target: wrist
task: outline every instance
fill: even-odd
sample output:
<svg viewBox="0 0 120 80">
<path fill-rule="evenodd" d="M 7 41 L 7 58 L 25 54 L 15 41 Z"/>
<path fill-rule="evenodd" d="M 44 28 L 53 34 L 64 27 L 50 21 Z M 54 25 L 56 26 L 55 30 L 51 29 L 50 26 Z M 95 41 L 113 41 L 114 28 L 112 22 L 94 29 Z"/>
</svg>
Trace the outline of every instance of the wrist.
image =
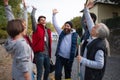
<svg viewBox="0 0 120 80">
<path fill-rule="evenodd" d="M 8 4 L 8 2 L 4 2 L 4 6 L 7 6 Z"/>
</svg>

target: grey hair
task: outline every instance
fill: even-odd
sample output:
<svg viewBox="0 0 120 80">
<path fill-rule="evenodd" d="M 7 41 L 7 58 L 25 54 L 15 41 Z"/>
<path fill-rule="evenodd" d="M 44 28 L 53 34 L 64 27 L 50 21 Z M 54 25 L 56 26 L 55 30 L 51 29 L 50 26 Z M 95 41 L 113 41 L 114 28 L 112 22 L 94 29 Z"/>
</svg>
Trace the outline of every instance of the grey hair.
<svg viewBox="0 0 120 80">
<path fill-rule="evenodd" d="M 105 41 L 107 50 L 107 55 L 110 56 L 111 56 L 110 53 L 110 46 L 108 41 L 105 37 Z"/>
<path fill-rule="evenodd" d="M 101 23 L 100 24 L 99 22 L 97 31 L 98 33 L 98 38 L 106 39 L 105 40 L 107 51 L 107 55 L 110 56 L 110 47 L 109 43 L 107 39 L 109 36 L 110 32 L 108 28 L 105 24 Z"/>
<path fill-rule="evenodd" d="M 110 32 L 108 28 L 105 24 L 101 23 L 98 23 L 100 24 L 96 24 L 99 26 L 97 30 L 98 34 L 98 37 L 104 39 L 108 37 L 110 33 Z"/>
</svg>

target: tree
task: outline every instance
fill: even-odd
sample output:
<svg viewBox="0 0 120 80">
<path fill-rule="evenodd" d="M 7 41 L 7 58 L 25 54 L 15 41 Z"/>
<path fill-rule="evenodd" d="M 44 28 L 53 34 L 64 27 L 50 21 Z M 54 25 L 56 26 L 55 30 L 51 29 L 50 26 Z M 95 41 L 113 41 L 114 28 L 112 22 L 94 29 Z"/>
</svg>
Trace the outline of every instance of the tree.
<svg viewBox="0 0 120 80">
<path fill-rule="evenodd" d="M 81 19 L 81 17 L 75 17 L 71 20 L 73 24 L 73 28 L 77 30 L 76 31 L 81 37 L 82 33 L 82 28 L 80 23 Z"/>
<path fill-rule="evenodd" d="M 6 38 L 7 36 L 6 28 L 7 22 L 7 20 L 5 14 L 4 8 L 4 4 L 3 0 L 0 0 L 0 38 Z M 16 17 L 18 18 L 21 14 L 21 10 L 20 6 L 21 0 L 9 0 L 9 4 L 12 5 L 12 9 L 15 16 Z"/>
<path fill-rule="evenodd" d="M 52 32 L 55 32 L 55 30 L 52 23 L 51 22 L 47 22 L 46 25 L 49 29 L 51 29 Z"/>
</svg>

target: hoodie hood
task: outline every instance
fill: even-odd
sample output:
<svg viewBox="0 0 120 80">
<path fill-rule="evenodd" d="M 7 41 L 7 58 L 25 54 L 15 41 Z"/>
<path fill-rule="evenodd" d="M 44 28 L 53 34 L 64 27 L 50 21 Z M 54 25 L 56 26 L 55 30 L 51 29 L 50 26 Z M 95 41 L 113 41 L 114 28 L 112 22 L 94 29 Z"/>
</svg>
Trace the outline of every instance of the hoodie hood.
<svg viewBox="0 0 120 80">
<path fill-rule="evenodd" d="M 76 30 L 72 28 L 72 32 L 71 33 L 77 32 L 76 31 Z"/>
<path fill-rule="evenodd" d="M 8 38 L 6 41 L 4 46 L 7 52 L 12 54 L 13 53 L 14 53 L 16 42 L 16 40 L 11 39 L 13 38 Z"/>
</svg>

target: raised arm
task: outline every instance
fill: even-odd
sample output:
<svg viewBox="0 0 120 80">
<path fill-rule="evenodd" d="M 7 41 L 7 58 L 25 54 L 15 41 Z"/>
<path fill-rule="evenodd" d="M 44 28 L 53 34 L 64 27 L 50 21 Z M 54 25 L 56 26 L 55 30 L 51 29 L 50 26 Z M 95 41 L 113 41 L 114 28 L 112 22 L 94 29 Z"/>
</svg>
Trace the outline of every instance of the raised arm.
<svg viewBox="0 0 120 80">
<path fill-rule="evenodd" d="M 35 17 L 36 8 L 34 7 L 33 7 L 31 15 L 32 27 L 33 32 L 35 32 L 37 28 L 37 25 Z"/>
<path fill-rule="evenodd" d="M 82 26 L 83 32 L 84 35 L 84 32 L 88 31 L 87 30 L 87 26 L 86 28 L 87 24 L 85 22 L 85 15 L 83 13 L 83 15 L 80 22 Z"/>
<path fill-rule="evenodd" d="M 27 28 L 28 26 L 28 18 L 27 11 L 27 7 L 25 1 L 26 0 L 22 0 L 23 6 L 24 6 L 23 11 L 24 9 L 23 16 L 24 21 L 25 20 Z"/>
<path fill-rule="evenodd" d="M 57 9 L 53 9 L 53 13 L 52 20 L 54 27 L 56 30 L 59 36 L 60 34 L 62 31 L 62 30 L 58 25 L 56 19 L 56 14 L 58 13 Z"/>
<path fill-rule="evenodd" d="M 95 25 L 91 17 L 89 12 L 89 8 L 93 7 L 94 2 L 93 4 L 93 2 L 90 2 L 86 5 L 85 6 L 84 13 L 87 24 L 89 32 L 91 32 L 91 30 L 94 26 Z"/>
<path fill-rule="evenodd" d="M 8 22 L 9 21 L 13 19 L 14 19 L 14 17 L 11 7 L 8 3 L 9 0 L 4 0 L 5 12 Z"/>
</svg>

